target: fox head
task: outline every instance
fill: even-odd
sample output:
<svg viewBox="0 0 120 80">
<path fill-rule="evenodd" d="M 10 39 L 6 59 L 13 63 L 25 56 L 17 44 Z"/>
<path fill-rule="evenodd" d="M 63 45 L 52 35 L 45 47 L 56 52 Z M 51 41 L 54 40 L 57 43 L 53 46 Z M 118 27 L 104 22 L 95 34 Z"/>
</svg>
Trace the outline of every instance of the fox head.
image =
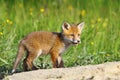
<svg viewBox="0 0 120 80">
<path fill-rule="evenodd" d="M 76 25 L 72 25 L 66 22 L 65 21 L 62 25 L 62 32 L 64 39 L 65 41 L 66 39 L 69 43 L 76 44 L 81 43 L 80 37 L 81 35 L 82 30 L 84 26 L 84 22 L 80 23 Z"/>
</svg>

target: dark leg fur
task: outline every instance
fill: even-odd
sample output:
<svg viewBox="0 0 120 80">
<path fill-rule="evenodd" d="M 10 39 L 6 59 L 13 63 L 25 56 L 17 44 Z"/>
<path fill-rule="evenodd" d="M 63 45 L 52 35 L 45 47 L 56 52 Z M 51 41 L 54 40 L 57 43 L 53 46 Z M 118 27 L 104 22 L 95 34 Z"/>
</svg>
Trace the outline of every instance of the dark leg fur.
<svg viewBox="0 0 120 80">
<path fill-rule="evenodd" d="M 58 60 L 56 60 L 56 68 L 64 68 L 64 63 L 62 59 L 59 64 Z"/>
<path fill-rule="evenodd" d="M 34 70 L 39 69 L 35 67 L 33 63 L 34 60 L 36 56 L 34 54 L 30 53 L 31 54 L 27 55 L 26 59 L 24 59 L 23 63 L 23 67 L 24 71 Z"/>
<path fill-rule="evenodd" d="M 30 63 L 25 60 L 27 59 L 24 59 L 23 64 L 23 70 L 26 71 L 33 70 L 37 70 L 38 68 L 34 66 L 32 62 L 29 64 Z"/>
</svg>

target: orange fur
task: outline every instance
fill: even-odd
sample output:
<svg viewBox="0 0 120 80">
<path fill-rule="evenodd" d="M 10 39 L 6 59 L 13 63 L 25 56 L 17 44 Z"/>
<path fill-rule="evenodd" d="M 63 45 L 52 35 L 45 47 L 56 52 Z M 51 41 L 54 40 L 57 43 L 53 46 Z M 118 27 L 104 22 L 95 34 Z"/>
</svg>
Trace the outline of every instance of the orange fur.
<svg viewBox="0 0 120 80">
<path fill-rule="evenodd" d="M 21 40 L 18 51 L 15 62 L 14 63 L 13 69 L 12 72 L 15 72 L 16 68 L 25 52 L 27 52 L 26 58 L 24 59 L 23 63 L 23 67 L 25 71 L 30 70 L 38 69 L 33 65 L 33 63 L 34 59 L 39 56 L 43 54 L 48 54 L 48 52 L 51 56 L 52 61 L 53 63 L 53 67 L 55 68 L 64 67 L 64 65 L 61 55 L 69 46 L 73 44 L 77 44 L 80 43 L 80 36 L 82 29 L 84 25 L 84 23 L 81 23 L 77 25 L 70 25 L 69 23 L 65 22 L 64 24 L 63 22 L 62 28 L 62 32 L 58 33 L 56 32 L 50 32 L 44 31 L 34 32 L 29 34 L 22 40 Z"/>
</svg>

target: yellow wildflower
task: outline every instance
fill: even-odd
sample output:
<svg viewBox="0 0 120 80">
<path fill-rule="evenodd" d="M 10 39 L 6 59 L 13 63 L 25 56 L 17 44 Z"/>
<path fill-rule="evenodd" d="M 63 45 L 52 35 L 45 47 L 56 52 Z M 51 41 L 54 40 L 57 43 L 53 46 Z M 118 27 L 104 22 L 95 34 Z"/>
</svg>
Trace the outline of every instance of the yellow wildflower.
<svg viewBox="0 0 120 80">
<path fill-rule="evenodd" d="M 94 28 L 95 26 L 96 25 L 92 24 L 91 27 Z"/>
<path fill-rule="evenodd" d="M 81 15 L 83 18 L 86 14 L 86 11 L 84 10 L 81 11 Z"/>
<path fill-rule="evenodd" d="M 100 18 L 99 17 L 97 21 L 100 22 L 103 20 Z"/>
<path fill-rule="evenodd" d="M 10 21 L 11 20 L 7 19 L 6 22 L 9 23 Z"/>
<path fill-rule="evenodd" d="M 73 10 L 73 7 L 72 6 L 68 6 L 69 11 L 70 10 Z"/>
<path fill-rule="evenodd" d="M 43 13 L 45 11 L 44 8 L 41 8 L 40 11 L 41 12 Z"/>
<path fill-rule="evenodd" d="M 8 23 L 12 25 L 14 23 L 11 21 Z"/>
<path fill-rule="evenodd" d="M 107 26 L 107 22 L 104 22 L 103 24 L 103 28 L 105 28 Z"/>
<path fill-rule="evenodd" d="M 3 35 L 2 31 L 1 33 L 0 31 L 0 36 Z"/>
<path fill-rule="evenodd" d="M 31 11 L 30 13 L 31 17 L 33 14 Z"/>
<path fill-rule="evenodd" d="M 8 19 L 5 21 L 9 24 L 13 24 L 13 22 Z"/>
<path fill-rule="evenodd" d="M 21 9 L 23 7 L 22 3 L 21 3 L 18 5 Z"/>
<path fill-rule="evenodd" d="M 91 45 L 94 45 L 94 42 L 91 42 Z"/>
</svg>

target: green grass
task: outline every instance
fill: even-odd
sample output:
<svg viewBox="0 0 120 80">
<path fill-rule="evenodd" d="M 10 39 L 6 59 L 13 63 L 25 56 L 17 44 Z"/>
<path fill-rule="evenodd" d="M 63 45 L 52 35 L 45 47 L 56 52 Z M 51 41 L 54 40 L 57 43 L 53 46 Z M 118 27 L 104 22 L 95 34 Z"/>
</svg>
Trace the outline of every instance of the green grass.
<svg viewBox="0 0 120 80">
<path fill-rule="evenodd" d="M 80 65 L 97 64 L 107 62 L 115 61 L 119 61 L 120 59 L 120 7 L 120 0 L 73 0 L 34 0 L 1 0 L 0 3 L 0 75 L 1 73 L 0 78 L 2 74 L 8 74 L 9 72 L 12 68 L 13 62 L 15 58 L 17 52 L 17 48 L 20 40 L 26 35 L 31 32 L 44 30 L 45 31 L 53 31 L 60 32 L 61 30 L 61 25 L 64 21 L 68 21 L 70 23 L 78 23 L 83 21 L 85 22 L 85 26 L 81 37 L 82 43 L 79 45 L 74 47 L 74 46 L 69 49 L 63 54 L 63 58 L 65 63 L 65 66 L 68 67 Z M 52 66 L 49 56 L 42 56 L 36 61 L 35 65 L 36 64 L 41 68 L 51 68 Z M 21 68 L 21 64 L 17 69 L 22 70 Z"/>
</svg>

